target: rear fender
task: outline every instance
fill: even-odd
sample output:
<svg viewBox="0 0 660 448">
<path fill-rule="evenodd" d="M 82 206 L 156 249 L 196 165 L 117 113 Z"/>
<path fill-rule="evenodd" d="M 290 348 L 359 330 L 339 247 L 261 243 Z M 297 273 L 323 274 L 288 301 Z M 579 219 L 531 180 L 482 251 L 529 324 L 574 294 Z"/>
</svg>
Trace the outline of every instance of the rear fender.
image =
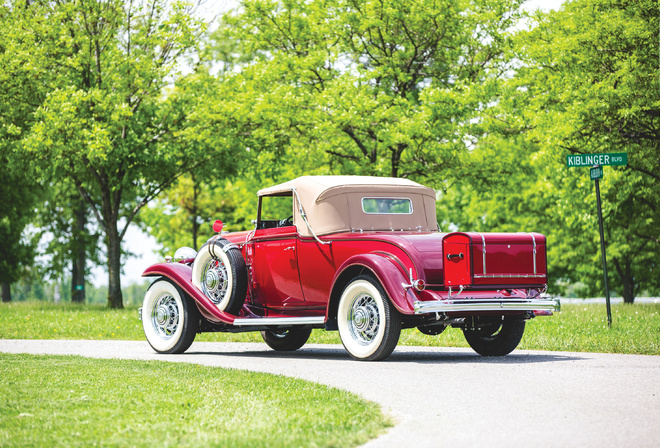
<svg viewBox="0 0 660 448">
<path fill-rule="evenodd" d="M 149 267 L 143 272 L 142 277 L 166 277 L 175 283 L 187 294 L 193 298 L 201 314 L 208 320 L 215 323 L 220 323 L 233 324 L 234 320 L 237 316 L 221 311 L 197 288 L 192 283 L 192 268 L 186 264 L 180 263 L 158 263 Z"/>
<path fill-rule="evenodd" d="M 339 302 L 343 291 L 350 281 L 361 274 L 370 273 L 380 282 L 394 307 L 402 314 L 414 314 L 414 302 L 417 300 L 410 288 L 405 288 L 404 285 L 410 283 L 409 276 L 404 273 L 402 268 L 393 256 L 385 254 L 376 254 L 372 253 L 357 255 L 346 260 L 337 271 L 333 280 L 330 297 L 326 313 L 329 321 L 335 321 Z"/>
</svg>

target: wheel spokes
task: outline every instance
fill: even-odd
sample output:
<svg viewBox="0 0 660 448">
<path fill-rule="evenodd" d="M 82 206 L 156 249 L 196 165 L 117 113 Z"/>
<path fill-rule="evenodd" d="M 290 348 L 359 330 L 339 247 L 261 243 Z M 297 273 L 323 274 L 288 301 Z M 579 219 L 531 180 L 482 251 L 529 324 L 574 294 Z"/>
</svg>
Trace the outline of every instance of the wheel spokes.
<svg viewBox="0 0 660 448">
<path fill-rule="evenodd" d="M 227 268 L 222 261 L 215 259 L 211 259 L 206 263 L 202 272 L 200 281 L 204 294 L 215 304 L 219 304 L 224 298 L 226 294 L 228 286 L 228 279 Z"/>
<path fill-rule="evenodd" d="M 365 345 L 373 341 L 377 334 L 380 326 L 380 318 L 377 304 L 374 298 L 366 294 L 360 294 L 354 298 L 348 316 L 349 327 L 352 337 L 360 344 Z"/>
<path fill-rule="evenodd" d="M 157 298 L 152 309 L 151 316 L 152 324 L 158 335 L 165 339 L 168 339 L 176 333 L 179 322 L 179 309 L 176 301 L 172 295 L 165 293 Z"/>
</svg>

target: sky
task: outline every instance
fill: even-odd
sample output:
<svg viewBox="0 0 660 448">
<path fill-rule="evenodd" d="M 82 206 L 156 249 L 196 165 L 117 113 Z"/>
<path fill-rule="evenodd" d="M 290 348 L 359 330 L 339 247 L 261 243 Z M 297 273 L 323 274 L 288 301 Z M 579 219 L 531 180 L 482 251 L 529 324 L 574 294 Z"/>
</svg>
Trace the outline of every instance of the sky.
<svg viewBox="0 0 660 448">
<path fill-rule="evenodd" d="M 141 274 L 149 265 L 163 261 L 161 257 L 154 252 L 159 248 L 155 238 L 141 231 L 135 224 L 130 224 L 122 246 L 134 254 L 126 259 L 123 266 L 122 285 L 126 286 L 135 282 L 142 282 Z M 200 11 L 207 20 L 219 15 L 232 8 L 239 3 L 234 0 L 207 0 L 201 7 Z M 565 0 L 530 0 L 525 3 L 524 8 L 531 11 L 539 8 L 544 10 L 559 9 Z M 90 280 L 95 286 L 107 285 L 108 281 L 106 267 L 97 267 L 92 272 Z"/>
</svg>

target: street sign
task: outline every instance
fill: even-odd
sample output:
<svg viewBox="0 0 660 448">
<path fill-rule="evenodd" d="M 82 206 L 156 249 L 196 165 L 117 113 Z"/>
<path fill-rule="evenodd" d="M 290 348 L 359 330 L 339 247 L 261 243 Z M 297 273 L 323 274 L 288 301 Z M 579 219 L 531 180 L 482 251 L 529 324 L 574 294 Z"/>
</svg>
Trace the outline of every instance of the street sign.
<svg viewBox="0 0 660 448">
<path fill-rule="evenodd" d="M 602 179 L 603 177 L 603 167 L 599 166 L 590 169 L 590 178 L 591 180 Z"/>
<path fill-rule="evenodd" d="M 627 165 L 627 153 L 599 153 L 597 154 L 570 154 L 566 156 L 566 163 L 567 167 L 590 167 L 590 179 L 594 181 L 596 193 L 598 218 L 604 278 L 604 285 L 606 300 L 608 326 L 611 326 L 612 322 L 607 268 L 607 264 L 603 224 L 601 200 L 600 194 L 599 179 L 603 179 L 603 166 L 622 166 Z"/>
<path fill-rule="evenodd" d="M 620 166 L 627 165 L 627 153 L 602 153 L 598 154 L 568 154 L 566 160 L 567 167 L 590 167 L 595 165 L 608 166 Z"/>
</svg>

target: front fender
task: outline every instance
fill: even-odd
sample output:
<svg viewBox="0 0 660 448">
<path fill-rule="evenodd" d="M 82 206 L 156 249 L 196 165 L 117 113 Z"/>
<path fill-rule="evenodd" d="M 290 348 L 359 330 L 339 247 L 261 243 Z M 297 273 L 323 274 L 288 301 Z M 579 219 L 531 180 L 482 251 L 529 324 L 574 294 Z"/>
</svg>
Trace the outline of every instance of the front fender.
<svg viewBox="0 0 660 448">
<path fill-rule="evenodd" d="M 197 288 L 192 283 L 192 268 L 186 264 L 178 263 L 158 263 L 149 267 L 143 272 L 142 277 L 166 277 L 178 285 L 183 291 L 194 299 L 201 314 L 208 320 L 215 323 L 220 323 L 233 324 L 234 320 L 237 316 L 221 311 Z"/>
<path fill-rule="evenodd" d="M 336 317 L 336 312 L 342 292 L 351 280 L 367 270 L 378 280 L 383 287 L 391 302 L 401 314 L 414 314 L 414 303 L 417 299 L 411 290 L 402 286 L 410 282 L 409 278 L 403 271 L 400 265 L 389 254 L 371 253 L 355 255 L 344 262 L 337 271 L 332 283 L 330 298 L 326 312 L 329 319 Z"/>
</svg>

